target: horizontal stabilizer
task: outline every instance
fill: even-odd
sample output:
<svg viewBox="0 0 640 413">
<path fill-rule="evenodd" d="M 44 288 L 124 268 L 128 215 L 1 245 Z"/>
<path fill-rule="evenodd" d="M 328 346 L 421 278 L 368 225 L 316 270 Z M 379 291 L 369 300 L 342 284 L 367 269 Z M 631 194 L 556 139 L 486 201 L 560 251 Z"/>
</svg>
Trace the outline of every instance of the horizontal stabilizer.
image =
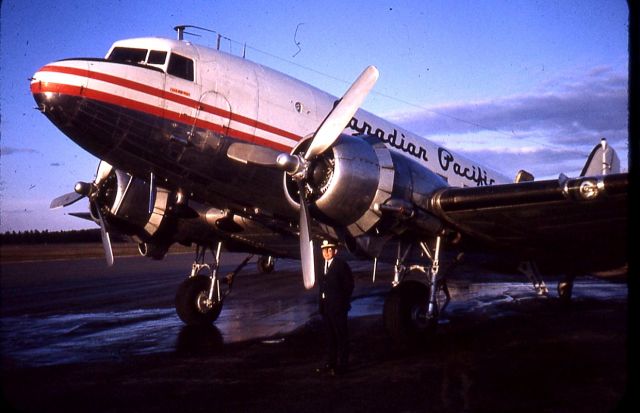
<svg viewBox="0 0 640 413">
<path fill-rule="evenodd" d="M 581 176 L 595 176 L 619 173 L 620 171 L 620 162 L 616 152 L 612 147 L 608 145 L 606 139 L 603 138 L 599 144 L 595 146 L 588 158 L 586 163 L 580 175 Z"/>
</svg>

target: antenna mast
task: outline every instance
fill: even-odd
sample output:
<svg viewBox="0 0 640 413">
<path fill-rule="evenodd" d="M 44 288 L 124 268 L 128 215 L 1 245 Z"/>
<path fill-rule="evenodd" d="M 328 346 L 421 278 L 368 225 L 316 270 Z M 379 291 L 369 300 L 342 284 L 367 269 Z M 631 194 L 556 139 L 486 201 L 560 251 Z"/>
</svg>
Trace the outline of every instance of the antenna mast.
<svg viewBox="0 0 640 413">
<path fill-rule="evenodd" d="M 180 41 L 184 40 L 184 34 L 187 34 L 195 36 L 202 37 L 198 34 L 189 32 L 186 31 L 187 28 L 191 28 L 204 31 L 213 33 L 217 33 L 216 31 L 201 27 L 192 25 L 179 25 L 174 27 L 174 29 L 177 33 L 178 39 Z"/>
</svg>

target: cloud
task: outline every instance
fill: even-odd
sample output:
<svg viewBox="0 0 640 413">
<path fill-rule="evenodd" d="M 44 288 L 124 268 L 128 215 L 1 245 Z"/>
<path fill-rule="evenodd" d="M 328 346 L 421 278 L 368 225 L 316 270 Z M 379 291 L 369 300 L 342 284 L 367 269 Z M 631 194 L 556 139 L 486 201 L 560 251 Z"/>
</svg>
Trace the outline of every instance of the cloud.
<svg viewBox="0 0 640 413">
<path fill-rule="evenodd" d="M 579 170 L 591 148 L 604 136 L 618 151 L 626 167 L 626 153 L 628 137 L 627 76 L 617 73 L 607 66 L 595 67 L 580 77 L 554 79 L 543 84 L 534 92 L 480 101 L 444 104 L 391 115 L 393 121 L 427 138 L 464 152 L 477 159 L 475 155 L 484 154 L 488 161 L 505 154 L 518 154 L 518 162 L 531 162 L 546 171 L 557 165 L 576 165 Z M 509 173 L 515 167 L 508 164 Z"/>
<path fill-rule="evenodd" d="M 6 210 L 2 211 L 3 214 L 10 215 L 30 214 L 34 212 L 34 210 L 25 208 L 24 209 L 16 210 Z"/>
<path fill-rule="evenodd" d="M 41 153 L 37 150 L 29 148 L 19 148 L 3 146 L 0 149 L 0 153 L 2 156 L 6 156 L 21 153 L 34 153 L 38 154 Z"/>
</svg>

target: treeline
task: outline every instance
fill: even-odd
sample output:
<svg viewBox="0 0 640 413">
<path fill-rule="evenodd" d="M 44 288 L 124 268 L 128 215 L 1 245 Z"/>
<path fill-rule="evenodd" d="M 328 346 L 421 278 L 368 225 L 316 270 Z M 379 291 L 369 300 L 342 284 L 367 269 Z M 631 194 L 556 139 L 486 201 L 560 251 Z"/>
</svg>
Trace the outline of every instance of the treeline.
<svg viewBox="0 0 640 413">
<path fill-rule="evenodd" d="M 0 244 L 5 245 L 45 244 L 85 243 L 101 242 L 101 236 L 100 229 L 87 229 L 85 230 L 55 231 L 42 230 L 44 231 L 34 230 L 17 232 L 13 231 L 0 234 Z M 124 241 L 123 238 L 110 234 L 112 242 Z"/>
</svg>

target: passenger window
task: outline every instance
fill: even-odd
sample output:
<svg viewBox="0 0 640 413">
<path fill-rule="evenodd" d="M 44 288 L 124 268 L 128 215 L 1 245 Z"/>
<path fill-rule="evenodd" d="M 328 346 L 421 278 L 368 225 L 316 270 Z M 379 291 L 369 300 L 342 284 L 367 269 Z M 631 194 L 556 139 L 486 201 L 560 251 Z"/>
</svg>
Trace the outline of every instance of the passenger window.
<svg viewBox="0 0 640 413">
<path fill-rule="evenodd" d="M 164 65 L 164 64 L 166 60 L 167 53 L 168 52 L 151 50 L 147 61 L 148 64 L 153 64 Z"/>
<path fill-rule="evenodd" d="M 176 76 L 190 81 L 194 81 L 194 65 L 192 60 L 176 54 L 171 54 L 167 70 L 168 74 Z"/>
<path fill-rule="evenodd" d="M 122 47 L 115 47 L 109 56 L 108 60 L 121 63 L 126 63 L 141 64 L 145 62 L 146 57 L 147 53 L 147 49 L 128 48 Z"/>
</svg>

